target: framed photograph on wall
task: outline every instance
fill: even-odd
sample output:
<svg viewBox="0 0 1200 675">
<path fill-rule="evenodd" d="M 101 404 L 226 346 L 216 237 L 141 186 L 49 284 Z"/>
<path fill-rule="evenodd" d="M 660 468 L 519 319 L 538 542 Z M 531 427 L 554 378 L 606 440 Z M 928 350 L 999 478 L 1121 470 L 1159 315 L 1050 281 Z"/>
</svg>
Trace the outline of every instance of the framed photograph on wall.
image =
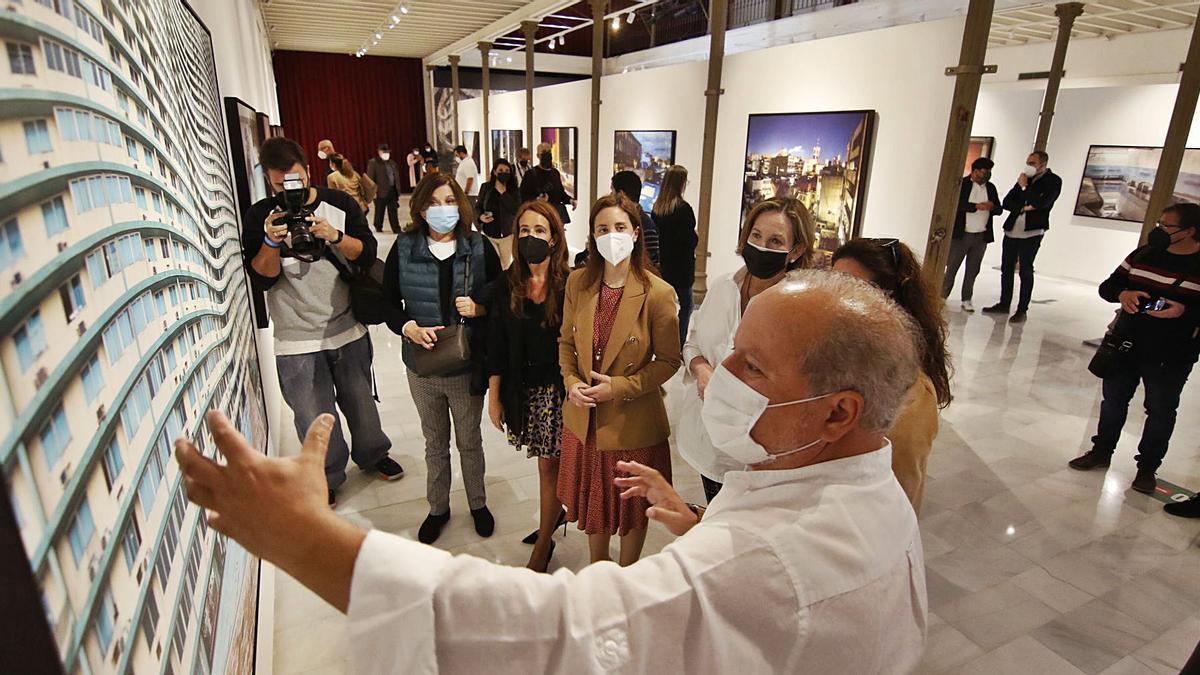
<svg viewBox="0 0 1200 675">
<path fill-rule="evenodd" d="M 748 119 L 741 218 L 759 201 L 782 197 L 794 197 L 806 206 L 816 221 L 819 240 L 817 248 L 828 256 L 847 240 L 860 235 L 862 212 L 870 163 L 870 153 L 876 112 L 872 110 L 796 113 L 750 114 Z"/>
<path fill-rule="evenodd" d="M 540 130 L 541 142 L 550 144 L 553 164 L 559 171 L 562 177 L 564 190 L 571 196 L 577 195 L 576 187 L 578 178 L 578 127 L 542 127 Z"/>
<path fill-rule="evenodd" d="M 968 148 L 964 166 L 963 176 L 967 175 L 972 171 L 971 167 L 974 161 L 980 157 L 987 158 L 993 158 L 995 138 L 988 136 L 974 136 L 969 139 Z"/>
<path fill-rule="evenodd" d="M 639 201 L 643 209 L 649 212 L 657 196 L 663 176 L 668 168 L 675 163 L 675 153 L 677 132 L 673 130 L 619 130 L 614 132 L 614 150 L 613 173 L 630 169 L 638 173 L 643 183 L 642 192 Z"/>
<path fill-rule="evenodd" d="M 461 143 L 467 150 L 468 155 L 474 160 L 477 168 L 482 172 L 481 162 L 480 131 L 461 131 L 462 138 Z M 452 152 L 451 158 L 455 157 Z"/>
<path fill-rule="evenodd" d="M 271 195 L 267 178 L 259 160 L 259 154 L 262 143 L 266 140 L 261 122 L 267 117 L 259 113 L 243 101 L 235 97 L 226 97 L 224 101 L 231 153 L 234 163 L 233 175 L 239 216 L 239 221 L 253 204 Z M 250 290 L 256 325 L 260 329 L 269 327 L 269 317 L 264 292 L 257 290 Z"/>
<path fill-rule="evenodd" d="M 1091 145 L 1089 149 L 1073 215 L 1137 223 L 1144 222 L 1148 203 L 1155 179 L 1162 151 L 1162 147 L 1140 146 Z M 1200 149 L 1188 148 L 1184 153 L 1179 176 L 1169 203 L 1188 202 L 1200 202 Z"/>
<path fill-rule="evenodd" d="M 523 130 L 500 130 L 491 130 L 491 162 L 501 159 L 505 159 L 512 163 L 516 162 L 519 149 L 524 147 L 524 139 Z M 480 173 L 485 176 L 490 175 L 490 167 L 485 168 L 480 166 Z"/>
</svg>

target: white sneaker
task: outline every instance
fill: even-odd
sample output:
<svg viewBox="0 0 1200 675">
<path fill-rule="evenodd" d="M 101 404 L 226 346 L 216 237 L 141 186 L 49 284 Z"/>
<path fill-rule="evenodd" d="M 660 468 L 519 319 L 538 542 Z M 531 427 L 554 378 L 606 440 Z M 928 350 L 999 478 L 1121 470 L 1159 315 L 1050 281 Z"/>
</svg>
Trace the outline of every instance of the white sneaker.
<svg viewBox="0 0 1200 675">
<path fill-rule="evenodd" d="M 971 301 L 964 301 L 961 303 L 961 307 L 964 312 L 970 313 L 974 313 L 975 309 Z"/>
</svg>

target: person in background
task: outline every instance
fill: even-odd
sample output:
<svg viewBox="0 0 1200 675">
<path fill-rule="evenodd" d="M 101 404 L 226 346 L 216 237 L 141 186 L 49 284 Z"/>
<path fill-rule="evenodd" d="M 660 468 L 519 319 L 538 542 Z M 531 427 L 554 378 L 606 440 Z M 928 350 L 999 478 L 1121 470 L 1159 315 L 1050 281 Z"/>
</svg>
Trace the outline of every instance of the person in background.
<svg viewBox="0 0 1200 675">
<path fill-rule="evenodd" d="M 1015 185 L 1004 198 L 1003 208 L 1010 212 L 1004 226 L 1005 234 L 1002 251 L 1001 278 L 1001 296 L 998 303 L 982 310 L 990 314 L 1009 314 L 1013 293 L 1013 275 L 1019 263 L 1020 269 L 1020 294 L 1016 310 L 1008 321 L 1021 324 L 1026 320 L 1034 283 L 1034 262 L 1045 233 L 1050 227 L 1049 219 L 1052 208 L 1061 191 L 1063 181 L 1048 168 L 1048 154 L 1042 151 L 1035 151 L 1028 156 L 1026 164 Z"/>
<path fill-rule="evenodd" d="M 996 187 L 990 180 L 993 164 L 991 159 L 980 157 L 973 161 L 971 173 L 962 180 L 959 202 L 942 290 L 942 299 L 949 298 L 959 269 L 965 258 L 966 266 L 961 292 L 961 308 L 967 313 L 975 312 L 972 302 L 973 289 L 987 246 L 994 241 L 993 217 L 1003 212 Z"/>
<path fill-rule="evenodd" d="M 382 232 L 385 209 L 391 230 L 395 233 L 400 233 L 398 213 L 400 185 L 399 181 L 400 173 L 398 165 L 391 157 L 390 146 L 384 142 L 378 146 L 377 156 L 369 161 L 367 169 L 367 176 L 377 187 L 375 202 L 374 228 L 378 232 Z"/>
<path fill-rule="evenodd" d="M 437 165 L 439 161 L 439 157 L 437 152 L 431 143 L 427 142 L 421 148 L 420 153 L 424 164 L 427 168 L 430 161 Z"/>
<path fill-rule="evenodd" d="M 370 206 L 376 196 L 377 187 L 370 178 L 357 172 L 350 161 L 339 154 L 334 153 L 329 159 L 331 165 L 337 170 L 326 178 L 329 188 L 340 190 L 351 196 L 360 207 L 365 217 L 369 212 Z"/>
<path fill-rule="evenodd" d="M 918 521 L 890 470 L 890 448 L 885 434 L 918 370 L 916 335 L 910 319 L 876 288 L 846 276 L 808 270 L 762 294 L 746 313 L 732 353 L 726 358 L 700 423 L 722 432 L 721 448 L 744 463 L 708 510 L 686 504 L 659 473 L 637 463 L 621 463 L 623 497 L 653 503 L 649 515 L 679 538 L 630 568 L 606 563 L 541 576 L 465 554 L 452 555 L 392 534 L 364 529 L 321 508 L 319 460 L 332 420 L 324 416 L 314 423 L 300 457 L 276 458 L 258 454 L 218 411 L 206 418 L 225 465 L 208 458 L 183 438 L 175 444 L 189 499 L 209 511 L 212 527 L 293 577 L 348 616 L 346 648 L 355 673 L 799 673 L 834 674 L 911 673 L 920 668 L 929 610 Z"/>
<path fill-rule="evenodd" d="M 833 270 L 867 281 L 883 291 L 914 319 L 922 338 L 921 367 L 916 383 L 909 389 L 899 413 L 887 435 L 892 444 L 892 470 L 919 516 L 925 486 L 928 458 L 939 428 L 939 409 L 947 407 L 952 400 L 946 323 L 942 315 L 942 302 L 935 288 L 926 281 L 916 257 L 909 247 L 896 239 L 853 239 L 838 249 L 832 256 Z"/>
<path fill-rule="evenodd" d="M 307 427 L 322 413 L 336 413 L 338 407 L 346 417 L 353 446 L 348 448 L 339 423 L 334 424 L 327 456 L 323 457 L 329 507 L 336 506 L 336 490 L 345 482 L 347 461 L 351 458 L 365 472 L 376 474 L 387 481 L 402 478 L 404 469 L 387 454 L 392 444 L 382 428 L 372 389 L 372 349 L 367 328 L 357 321 L 351 310 L 349 287 L 332 261 L 326 258 L 304 263 L 292 254 L 289 227 L 278 220 L 285 214 L 278 204 L 286 176 L 298 175 L 307 187 L 312 235 L 324 241 L 329 253 L 346 263 L 375 260 L 377 244 L 357 203 L 342 191 L 310 187 L 305 154 L 296 142 L 277 136 L 262 143 L 259 158 L 276 195 L 253 204 L 245 215 L 242 246 L 252 286 L 265 293 L 274 328 L 274 350 L 279 382 L 284 401 L 292 411 L 297 434 L 302 440 Z"/>
<path fill-rule="evenodd" d="M 649 260 L 656 270 L 660 267 L 660 238 L 653 218 L 641 208 L 639 200 L 642 188 L 642 181 L 636 172 L 627 170 L 614 173 L 610 184 L 613 195 L 622 195 L 633 203 L 637 209 L 640 216 L 641 229 L 644 234 L 644 244 Z"/>
<path fill-rule="evenodd" d="M 570 222 L 567 205 L 574 209 L 577 204 L 574 198 L 565 191 L 561 174 L 553 164 L 551 145 L 547 143 L 541 143 L 537 146 L 538 164 L 527 171 L 522 179 L 520 189 L 522 202 L 540 198 L 551 203 L 559 214 L 564 226 Z"/>
<path fill-rule="evenodd" d="M 414 146 L 406 156 L 406 162 L 408 167 L 409 189 L 414 189 L 423 174 L 423 159 L 419 148 Z"/>
<path fill-rule="evenodd" d="M 388 327 L 412 343 L 413 348 L 433 349 L 441 330 L 463 320 L 469 332 L 484 311 L 477 301 L 485 285 L 483 240 L 472 231 L 473 213 L 469 200 L 449 174 L 428 174 L 418 185 L 409 206 L 414 229 L 399 235 L 384 264 L 384 291 L 397 311 Z M 429 514 L 418 530 L 418 539 L 424 543 L 436 542 L 450 516 L 451 459 L 450 454 L 451 419 L 469 505 L 476 532 L 486 538 L 494 532 L 495 520 L 486 505 L 485 462 L 481 431 L 484 396 L 472 392 L 473 363 L 466 363 L 461 371 L 438 376 L 420 376 L 415 373 L 412 350 L 403 351 L 411 393 L 420 419 L 425 443 Z"/>
<path fill-rule="evenodd" d="M 495 161 L 488 181 L 484 183 L 480 190 L 476 208 L 479 229 L 488 239 L 498 255 L 502 269 L 507 270 L 513 261 L 513 218 L 520 205 L 520 201 L 512 166 L 506 159 L 500 158 Z"/>
<path fill-rule="evenodd" d="M 425 161 L 424 171 L 426 175 L 433 173 L 440 173 L 440 169 L 436 159 L 430 159 Z"/>
<path fill-rule="evenodd" d="M 701 476 L 707 501 L 711 502 L 721 488 L 724 472 L 743 468 L 718 452 L 704 427 L 693 423 L 702 413 L 705 392 L 716 368 L 732 349 L 734 336 L 752 299 L 781 282 L 789 270 L 802 269 L 811 266 L 817 237 L 815 221 L 806 207 L 798 200 L 786 198 L 759 202 L 748 212 L 739 235 L 738 252 L 746 264 L 732 274 L 722 276 L 712 281 L 704 302 L 694 316 L 682 349 L 684 389 L 676 423 L 678 452 Z"/>
<path fill-rule="evenodd" d="M 535 200 L 522 204 L 516 215 L 517 240 L 512 267 L 496 281 L 487 355 L 490 380 L 488 414 L 495 428 L 506 432 L 509 444 L 537 459 L 540 482 L 540 527 L 532 534 L 534 547 L 527 566 L 536 571 L 546 571 L 554 551 L 553 531 L 567 522 L 557 491 L 563 408 L 565 393 L 558 357 L 565 289 L 570 272 L 565 231 L 556 211 L 547 202 Z"/>
<path fill-rule="evenodd" d="M 332 166 L 328 164 L 329 159 L 336 151 L 331 141 L 327 139 L 322 139 L 317 146 L 317 157 L 328 165 L 326 167 L 326 177 L 332 174 L 335 170 Z"/>
<path fill-rule="evenodd" d="M 531 159 L 532 155 L 528 148 L 523 147 L 518 150 L 516 161 L 514 168 L 518 187 L 523 184 L 524 178 L 530 169 L 532 164 Z"/>
<path fill-rule="evenodd" d="M 1098 289 L 1105 301 L 1121 304 L 1113 331 L 1133 342 L 1133 350 L 1103 382 L 1103 400 L 1092 450 L 1068 462 L 1071 469 L 1084 470 L 1108 467 L 1127 417 L 1128 406 L 1140 383 L 1144 386 L 1146 419 L 1136 457 L 1137 472 L 1131 489 L 1149 494 L 1157 487 L 1156 473 L 1166 453 L 1175 425 L 1181 393 L 1200 352 L 1197 334 L 1200 320 L 1200 204 L 1182 203 L 1165 208 L 1146 245 L 1133 251 Z"/>
<path fill-rule="evenodd" d="M 646 258 L 637 204 L 617 194 L 600 198 L 591 208 L 587 266 L 572 273 L 567 283 L 558 358 L 570 404 L 565 406 L 558 493 L 568 512 L 568 519 L 588 534 L 591 562 L 610 560 L 609 545 L 612 534 L 621 535 L 620 564 L 627 567 L 638 560 L 646 536 L 648 503 L 643 499 L 621 501 L 613 483 L 619 462 L 639 462 L 671 478 L 670 429 L 664 405 L 662 386 L 680 367 L 677 316 L 672 288 L 652 273 Z"/>
<path fill-rule="evenodd" d="M 689 321 L 693 306 L 692 290 L 695 274 L 695 250 L 698 243 L 695 214 L 691 206 L 682 197 L 688 183 L 687 168 L 675 164 L 665 172 L 659 194 L 653 206 L 652 215 L 659 235 L 660 253 L 660 270 L 663 278 L 675 289 L 679 305 L 680 345 L 686 341 Z"/>
<path fill-rule="evenodd" d="M 458 161 L 455 178 L 464 193 L 471 197 L 478 196 L 480 189 L 478 168 L 473 158 L 471 158 L 465 146 L 460 145 L 455 148 L 455 155 Z"/>
</svg>

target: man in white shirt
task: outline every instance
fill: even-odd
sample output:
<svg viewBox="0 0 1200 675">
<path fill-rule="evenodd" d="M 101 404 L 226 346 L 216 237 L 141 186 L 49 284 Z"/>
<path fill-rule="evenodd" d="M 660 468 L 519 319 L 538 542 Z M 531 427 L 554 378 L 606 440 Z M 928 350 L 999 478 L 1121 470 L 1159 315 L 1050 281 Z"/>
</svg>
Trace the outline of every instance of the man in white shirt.
<svg viewBox="0 0 1200 675">
<path fill-rule="evenodd" d="M 217 411 L 207 420 L 228 465 L 205 458 L 184 438 L 175 443 L 189 498 L 209 510 L 212 526 L 283 569 L 350 617 L 349 647 L 358 673 L 856 673 L 908 673 L 915 669 L 923 651 L 927 609 L 922 550 L 915 516 L 891 469 L 890 445 L 884 436 L 918 370 L 917 333 L 911 320 L 878 290 L 849 276 L 803 270 L 754 299 L 744 315 L 732 353 L 717 370 L 705 401 L 702 421 L 719 448 L 747 464 L 747 470 L 725 473 L 725 487 L 706 511 L 684 503 L 660 474 L 638 464 L 620 464 L 630 477 L 616 480 L 626 496 L 645 496 L 653 504 L 647 514 L 680 536 L 674 543 L 626 568 L 608 562 L 548 575 L 446 552 L 389 534 L 364 531 L 329 512 L 320 501 L 320 456 L 332 419 L 324 417 L 313 424 L 300 457 L 281 459 L 256 454 Z"/>
<path fill-rule="evenodd" d="M 455 154 L 458 159 L 458 164 L 455 176 L 456 181 L 467 195 L 474 197 L 478 195 L 480 189 L 479 180 L 479 171 L 474 160 L 470 157 L 465 146 L 459 144 L 455 149 Z"/>
<path fill-rule="evenodd" d="M 1003 211 L 996 188 L 990 179 L 994 164 L 990 158 L 980 157 L 973 161 L 971 173 L 962 180 L 960 196 L 943 285 L 943 298 L 949 298 L 959 269 L 965 259 L 967 264 L 961 291 L 961 307 L 966 312 L 974 312 L 972 301 L 974 283 L 980 270 L 987 245 L 994 241 L 992 224 L 993 216 L 1000 215 Z"/>
</svg>

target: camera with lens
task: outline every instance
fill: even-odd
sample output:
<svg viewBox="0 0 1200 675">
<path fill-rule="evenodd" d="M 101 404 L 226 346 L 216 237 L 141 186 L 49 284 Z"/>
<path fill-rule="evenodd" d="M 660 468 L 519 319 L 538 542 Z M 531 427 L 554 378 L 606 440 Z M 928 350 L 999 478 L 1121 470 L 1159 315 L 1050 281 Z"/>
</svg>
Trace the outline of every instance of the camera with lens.
<svg viewBox="0 0 1200 675">
<path fill-rule="evenodd" d="M 283 183 L 283 191 L 275 195 L 276 205 L 285 214 L 276 220 L 276 223 L 288 227 L 289 241 L 286 251 L 299 260 L 310 263 L 315 262 L 323 256 L 325 249 L 325 241 L 313 235 L 308 219 L 314 212 L 306 206 L 309 191 L 299 173 L 286 173 Z"/>
</svg>

